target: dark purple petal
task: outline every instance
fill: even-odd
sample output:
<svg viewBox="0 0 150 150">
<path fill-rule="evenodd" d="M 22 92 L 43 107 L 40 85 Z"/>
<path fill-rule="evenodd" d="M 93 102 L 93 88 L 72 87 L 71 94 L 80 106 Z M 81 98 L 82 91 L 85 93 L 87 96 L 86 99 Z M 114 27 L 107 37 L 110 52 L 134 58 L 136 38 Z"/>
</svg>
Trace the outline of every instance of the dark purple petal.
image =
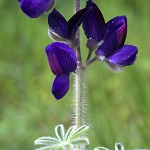
<svg viewBox="0 0 150 150">
<path fill-rule="evenodd" d="M 124 44 L 127 33 L 127 20 L 126 16 L 118 16 L 112 19 L 106 23 L 106 31 L 105 35 L 106 33 L 106 37 L 105 39 L 107 40 L 109 38 L 115 33 L 117 37 L 118 44 L 119 46 Z"/>
<path fill-rule="evenodd" d="M 91 1 L 88 1 L 86 7 L 86 8 L 90 8 L 91 9 L 86 18 L 83 22 L 83 27 L 85 34 L 88 39 L 90 38 L 94 39 L 98 42 L 102 40 L 105 30 L 105 22 L 102 14 L 98 7 L 97 8 L 96 4 Z"/>
<path fill-rule="evenodd" d="M 138 52 L 138 51 L 137 47 L 136 47 L 132 45 L 125 45 L 123 46 L 117 51 L 109 57 L 107 58 L 109 62 L 110 62 L 114 64 L 119 66 L 123 66 L 123 67 L 125 66 L 132 65 L 136 59 L 136 55 Z"/>
<path fill-rule="evenodd" d="M 52 90 L 52 92 L 55 98 L 58 100 L 64 97 L 68 91 L 70 86 L 69 74 L 65 74 L 67 75 L 57 75 L 53 83 Z"/>
<path fill-rule="evenodd" d="M 68 39 L 68 27 L 67 23 L 68 24 L 65 18 L 55 9 L 49 14 L 48 18 L 48 22 L 50 29 L 51 30 L 60 36 L 65 39 Z"/>
<path fill-rule="evenodd" d="M 96 52 L 96 55 L 104 56 L 108 57 L 113 53 L 119 48 L 118 43 L 116 38 L 116 34 L 113 34 L 112 36 L 105 41 L 103 43 L 98 49 Z"/>
<path fill-rule="evenodd" d="M 43 14 L 43 13 L 47 11 L 53 2 L 55 0 L 18 0 L 19 3 L 20 1 L 20 6 L 22 10 L 25 14 L 31 18 L 36 18 Z"/>
<path fill-rule="evenodd" d="M 109 57 L 111 55 L 123 45 L 126 37 L 127 31 L 127 20 L 125 16 L 119 16 L 117 17 L 116 17 L 110 20 L 107 24 L 107 26 L 105 36 L 104 43 L 101 45 L 96 53 L 99 55 L 103 55 L 107 57 Z"/>
<path fill-rule="evenodd" d="M 71 72 L 74 72 L 76 70 L 77 66 L 77 58 L 75 53 L 73 49 L 68 46 L 67 44 L 58 42 L 55 42 L 51 44 L 46 47 L 46 53 L 49 64 L 52 71 L 55 75 L 59 74 L 63 75 L 61 74 L 67 74 Z"/>
<path fill-rule="evenodd" d="M 73 36 L 78 28 L 86 17 L 89 11 L 89 9 L 87 8 L 85 8 L 79 11 L 74 15 L 72 16 L 68 22 L 68 27 L 69 35 L 69 39 Z"/>
</svg>

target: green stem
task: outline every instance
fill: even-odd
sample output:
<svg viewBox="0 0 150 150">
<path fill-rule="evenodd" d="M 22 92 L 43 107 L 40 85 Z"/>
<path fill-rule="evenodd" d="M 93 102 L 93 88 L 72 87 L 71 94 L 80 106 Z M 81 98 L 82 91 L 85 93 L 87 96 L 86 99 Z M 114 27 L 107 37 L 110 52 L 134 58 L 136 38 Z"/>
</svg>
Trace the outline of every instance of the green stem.
<svg viewBox="0 0 150 150">
<path fill-rule="evenodd" d="M 89 51 L 86 61 L 87 63 L 90 59 L 93 51 L 90 49 L 89 50 Z"/>
<path fill-rule="evenodd" d="M 80 68 L 79 67 L 76 71 L 76 73 L 74 79 L 74 99 L 73 104 L 74 102 L 74 117 L 73 115 L 74 121 L 74 125 L 78 126 L 77 127 L 77 128 L 81 127 L 81 126 L 86 124 L 85 119 L 86 108 L 85 105 L 86 107 L 85 96 L 85 70 L 83 70 Z M 84 147 L 79 144 L 78 143 L 77 148 L 79 150 L 84 150 L 85 147 Z"/>
<path fill-rule="evenodd" d="M 97 60 L 99 59 L 95 56 L 93 59 L 89 60 L 85 63 L 84 68 L 85 68 L 89 65 L 96 61 Z"/>
<path fill-rule="evenodd" d="M 73 115 L 74 121 L 74 125 L 78 126 L 76 127 L 78 128 L 82 126 L 83 125 L 85 125 L 85 117 L 86 109 L 85 105 L 86 107 L 85 98 L 85 69 L 83 69 L 82 62 L 80 47 L 80 30 L 78 29 L 76 34 L 77 42 L 78 40 L 77 46 L 75 50 L 76 50 L 76 54 L 78 59 L 78 67 L 75 74 L 74 81 L 74 102 L 73 100 L 74 108 L 74 117 Z M 75 13 L 79 11 L 80 9 L 80 0 L 75 0 Z M 79 144 L 80 145 L 77 145 L 78 150 L 82 150 L 85 148 L 83 147 Z"/>
<path fill-rule="evenodd" d="M 76 71 L 74 82 L 74 95 L 75 99 L 74 100 L 74 123 L 77 127 L 78 129 L 81 126 L 86 124 L 85 120 L 86 110 L 86 105 L 85 96 L 86 92 L 85 85 L 85 75 L 86 71 L 84 69 L 84 71 L 80 68 L 79 67 Z"/>
<path fill-rule="evenodd" d="M 78 29 L 76 33 L 77 43 L 76 52 L 78 60 L 78 65 L 81 66 L 82 66 L 82 60 L 81 56 L 80 43 L 80 30 Z M 80 9 L 80 0 L 75 0 L 75 13 L 77 13 Z"/>
</svg>

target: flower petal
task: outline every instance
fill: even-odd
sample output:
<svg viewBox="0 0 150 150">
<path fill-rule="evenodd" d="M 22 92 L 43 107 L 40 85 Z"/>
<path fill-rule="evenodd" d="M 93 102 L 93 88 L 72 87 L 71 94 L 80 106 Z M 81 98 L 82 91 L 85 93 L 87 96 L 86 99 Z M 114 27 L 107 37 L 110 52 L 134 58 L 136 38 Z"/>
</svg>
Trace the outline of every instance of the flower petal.
<svg viewBox="0 0 150 150">
<path fill-rule="evenodd" d="M 55 0 L 18 0 L 19 3 L 20 1 L 20 6 L 22 10 L 25 14 L 31 18 L 36 18 L 43 14 L 43 13 L 47 11 L 53 2 Z"/>
<path fill-rule="evenodd" d="M 68 46 L 67 44 L 58 42 L 55 42 L 51 44 L 46 47 L 46 53 L 49 64 L 51 69 L 53 73 L 53 74 L 57 75 L 55 74 L 66 74 L 72 72 L 74 72 L 76 70 L 77 66 L 77 58 L 75 53 L 73 49 Z"/>
<path fill-rule="evenodd" d="M 112 19 L 106 23 L 106 40 L 112 36 L 110 35 L 114 35 L 112 34 L 116 33 L 118 44 L 119 46 L 124 44 L 127 33 L 127 20 L 126 16 L 118 16 Z"/>
<path fill-rule="evenodd" d="M 110 20 L 106 25 L 107 26 L 105 36 L 104 43 L 101 45 L 96 53 L 99 55 L 103 55 L 107 57 L 108 57 L 113 54 L 116 50 L 118 50 L 119 47 L 123 45 L 126 37 L 127 31 L 127 20 L 125 16 L 120 16 L 116 17 Z"/>
<path fill-rule="evenodd" d="M 69 74 L 65 74 L 67 75 L 57 75 L 53 83 L 52 90 L 52 92 L 55 98 L 58 100 L 64 97 L 68 91 L 70 86 Z"/>
<path fill-rule="evenodd" d="M 69 35 L 69 39 L 73 38 L 71 37 L 74 36 L 75 33 L 78 28 L 86 17 L 89 11 L 89 9 L 87 8 L 83 8 L 85 9 L 82 9 L 76 13 L 76 14 L 72 16 L 68 22 L 68 27 Z"/>
<path fill-rule="evenodd" d="M 123 67 L 125 66 L 132 65 L 136 59 L 136 55 L 138 52 L 138 50 L 136 46 L 130 45 L 125 45 L 123 46 L 117 51 L 112 55 L 111 56 L 107 58 L 109 62 L 119 66 L 123 66 Z"/>
<path fill-rule="evenodd" d="M 66 19 L 55 9 L 49 14 L 48 18 L 48 22 L 50 29 L 51 30 L 60 36 L 65 39 L 68 39 L 68 28 Z"/>
<path fill-rule="evenodd" d="M 87 1 L 87 3 L 86 8 L 90 8 L 91 9 L 86 18 L 83 22 L 83 27 L 85 34 L 88 39 L 91 38 L 97 41 L 98 42 L 102 40 L 105 30 L 105 22 L 103 16 L 101 12 L 97 6 L 96 4 L 91 1 Z"/>
</svg>

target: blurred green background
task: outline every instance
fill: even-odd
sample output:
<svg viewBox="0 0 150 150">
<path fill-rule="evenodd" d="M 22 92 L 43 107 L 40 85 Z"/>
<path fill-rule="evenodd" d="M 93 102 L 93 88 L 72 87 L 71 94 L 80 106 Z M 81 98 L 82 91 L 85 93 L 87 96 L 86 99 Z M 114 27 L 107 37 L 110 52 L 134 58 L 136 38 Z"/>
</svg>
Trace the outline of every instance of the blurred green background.
<svg viewBox="0 0 150 150">
<path fill-rule="evenodd" d="M 60 101 L 55 100 L 50 91 L 54 77 L 49 68 L 44 49 L 46 45 L 52 42 L 47 35 L 48 24 L 47 23 L 47 14 L 37 19 L 30 19 L 23 14 L 20 9 L 17 1 L 12 1 L 1 0 L 0 3 L 0 150 L 34 150 L 33 142 L 37 137 L 49 135 L 54 136 L 53 128 L 58 124 L 64 124 L 67 129 L 71 124 L 72 107 L 71 107 L 73 91 L 72 87 L 67 95 Z M 125 68 L 123 73 L 117 74 L 109 70 L 103 63 L 97 62 L 89 66 L 87 73 L 87 89 L 88 116 L 87 123 L 92 127 L 89 133 L 91 144 L 88 149 L 90 150 L 99 145 L 113 149 L 115 142 L 122 142 L 127 150 L 137 148 L 150 148 L 150 8 L 150 0 L 95 0 L 103 13 L 106 21 L 118 15 L 126 15 L 128 19 L 128 34 L 126 43 L 136 45 L 139 49 L 138 58 L 136 62 L 133 66 Z M 73 12 L 73 0 L 58 0 L 56 4 L 57 9 L 69 20 Z M 85 47 L 86 39 L 82 34 L 82 52 L 84 59 L 87 54 L 87 50 Z M 82 0 L 82 7 L 84 7 L 86 1 Z"/>
</svg>

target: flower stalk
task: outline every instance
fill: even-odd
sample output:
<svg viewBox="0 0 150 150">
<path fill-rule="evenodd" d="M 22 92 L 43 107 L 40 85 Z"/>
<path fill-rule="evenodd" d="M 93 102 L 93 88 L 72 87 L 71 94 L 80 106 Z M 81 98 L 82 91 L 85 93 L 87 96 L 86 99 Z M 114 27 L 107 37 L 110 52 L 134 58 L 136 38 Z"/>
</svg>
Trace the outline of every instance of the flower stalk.
<svg viewBox="0 0 150 150">
<path fill-rule="evenodd" d="M 74 94 L 73 105 L 74 109 L 73 118 L 73 124 L 78 128 L 79 128 L 83 125 L 86 125 L 85 119 L 86 109 L 85 93 L 85 75 L 86 71 L 82 65 L 82 60 L 80 46 L 80 29 L 78 29 L 76 33 L 77 45 L 77 47 L 75 48 L 78 61 L 78 65 L 74 78 Z M 75 12 L 76 14 L 79 10 L 80 12 L 80 0 L 75 0 Z M 78 150 L 82 150 L 86 147 L 79 144 L 77 146 Z"/>
<path fill-rule="evenodd" d="M 82 68 L 77 68 L 76 73 L 74 77 L 74 99 L 73 101 L 74 107 L 73 120 L 74 118 L 73 122 L 76 127 L 79 128 L 83 125 L 86 125 L 86 116 L 85 118 L 86 114 L 86 104 L 87 106 L 85 99 L 86 90 L 85 87 L 85 78 L 86 70 L 80 69 Z M 78 144 L 78 150 L 84 150 L 84 147 L 86 146 L 80 146 L 82 145 Z"/>
<path fill-rule="evenodd" d="M 77 128 L 81 127 L 81 126 L 86 124 L 86 120 L 85 122 L 86 116 L 85 118 L 86 112 L 86 105 L 87 105 L 85 100 L 86 96 L 85 96 L 86 94 L 85 79 L 86 70 L 84 70 L 80 68 L 78 68 L 74 77 L 74 102 L 73 100 L 74 104 L 74 114 L 73 119 L 74 117 L 74 122 L 73 122 L 77 127 Z"/>
<path fill-rule="evenodd" d="M 78 60 L 78 65 L 74 78 L 74 98 L 75 96 L 74 101 L 74 125 L 78 126 L 76 127 L 78 128 L 82 126 L 83 125 L 85 125 L 85 109 L 86 111 L 85 107 L 86 103 L 85 102 L 85 72 L 86 72 L 83 66 L 82 65 L 82 61 L 80 47 L 80 29 L 78 29 L 76 34 L 76 38 L 78 43 L 77 42 L 77 47 L 75 48 Z M 75 12 L 76 14 L 79 10 L 80 12 L 80 2 L 81 4 L 80 0 L 75 0 Z"/>
<path fill-rule="evenodd" d="M 78 29 L 76 33 L 77 44 L 76 51 L 77 56 L 78 60 L 78 63 L 80 64 L 78 64 L 81 68 L 82 64 L 81 52 L 80 47 L 80 29 Z M 76 14 L 79 10 L 80 12 L 80 0 L 75 0 L 75 12 Z"/>
</svg>

